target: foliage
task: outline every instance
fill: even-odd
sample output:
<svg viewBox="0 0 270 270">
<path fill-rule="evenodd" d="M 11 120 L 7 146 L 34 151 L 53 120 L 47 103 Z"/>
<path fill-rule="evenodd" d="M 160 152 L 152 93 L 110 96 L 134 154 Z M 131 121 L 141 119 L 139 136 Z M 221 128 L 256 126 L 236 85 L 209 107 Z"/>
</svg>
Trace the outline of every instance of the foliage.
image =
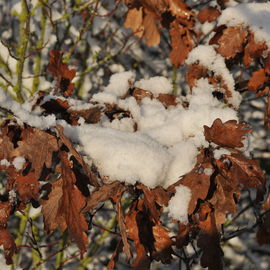
<svg viewBox="0 0 270 270">
<path fill-rule="evenodd" d="M 68 1 L 58 2 L 46 0 L 36 2 L 23 0 L 19 3 L 21 10 L 13 9 L 13 16 L 5 10 L 6 15 L 19 24 L 19 38 L 13 31 L 7 39 L 2 32 L 1 47 L 7 52 L 4 58 L 0 53 L 1 89 L 0 101 L 1 115 L 0 153 L 0 168 L 3 175 L 3 189 L 0 196 L 0 243 L 3 247 L 6 263 L 17 267 L 19 260 L 18 253 L 23 246 L 32 248 L 32 266 L 34 270 L 51 260 L 57 270 L 73 259 L 80 257 L 80 267 L 87 267 L 95 256 L 95 252 L 109 234 L 114 241 L 111 258 L 106 260 L 107 269 L 115 269 L 121 256 L 125 256 L 126 265 L 135 269 L 149 269 L 154 261 L 171 265 L 177 256 L 190 270 L 199 258 L 201 266 L 210 269 L 224 269 L 222 244 L 242 231 L 235 230 L 228 235 L 224 230 L 230 213 L 236 217 L 241 214 L 237 207 L 241 200 L 241 191 L 257 192 L 251 204 L 257 212 L 257 218 L 252 229 L 257 229 L 257 240 L 260 245 L 270 244 L 269 217 L 269 201 L 266 177 L 258 162 L 248 155 L 247 141 L 253 128 L 234 119 L 224 120 L 217 116 L 210 123 L 201 126 L 204 145 L 198 144 L 198 152 L 193 168 L 170 184 L 147 184 L 130 172 L 132 180 L 115 179 L 104 172 L 102 161 L 89 153 L 81 134 L 100 131 L 97 127 L 103 127 L 102 132 L 107 132 L 110 144 L 117 144 L 114 134 L 121 136 L 141 136 L 140 123 L 134 108 L 144 111 L 145 102 L 157 104 L 167 113 L 178 109 L 186 113 L 193 111 L 191 97 L 195 96 L 201 84 L 208 85 L 208 91 L 219 107 L 234 114 L 239 110 L 240 94 L 252 92 L 259 98 L 265 98 L 264 128 L 269 129 L 270 104 L 268 80 L 270 72 L 270 55 L 267 40 L 258 41 L 251 25 L 230 25 L 225 19 L 219 21 L 231 1 L 208 1 L 196 4 L 191 1 L 169 0 L 113 1 Z M 173 79 L 174 92 L 153 90 L 142 84 L 136 84 L 130 75 L 125 81 L 120 77 L 114 82 L 112 76 L 109 86 L 102 92 L 98 71 L 102 69 L 105 82 L 113 72 L 113 63 L 128 69 L 136 69 L 141 76 L 146 70 L 150 76 L 156 75 L 148 61 L 138 60 L 136 51 L 140 45 L 150 54 L 153 46 L 169 58 L 168 70 Z M 46 235 L 57 235 L 60 245 L 55 251 L 48 236 L 45 246 L 49 253 L 45 258 L 39 242 L 42 234 L 37 227 L 43 224 Z M 176 215 L 167 210 L 172 208 L 170 203 L 182 189 L 190 192 L 186 210 L 183 200 Z M 121 124 L 125 120 L 130 130 L 117 133 L 109 133 L 108 129 L 119 129 L 111 123 Z M 16 237 L 10 221 L 20 213 L 20 231 Z M 96 35 L 93 25 L 104 18 L 110 22 Z M 73 241 L 80 251 L 66 258 L 64 252 Z M 30 224 L 29 244 L 24 245 L 22 237 L 26 230 L 26 223 Z M 110 220 L 108 227 L 104 220 L 100 225 L 94 220 L 99 215 L 103 215 Z M 40 210 L 35 219 L 29 216 L 29 206 Z M 179 92 L 180 76 L 185 73 L 185 88 Z M 205 33 L 202 27 L 204 23 L 213 25 L 209 33 Z M 187 257 L 186 248 L 190 244 L 195 251 Z M 94 85 L 92 93 L 87 87 L 92 79 Z M 74 35 L 74 28 L 79 26 L 78 35 Z M 48 36 L 49 30 L 53 33 L 55 40 Z M 195 124 L 200 125 L 199 120 L 190 118 Z M 114 84 L 118 90 L 107 90 Z M 202 53 L 213 58 L 204 59 Z M 98 40 L 98 51 L 93 50 Z M 59 18 L 55 18 L 53 12 L 58 12 Z M 104 10 L 110 8 L 109 12 L 101 14 Z M 184 211 L 183 217 L 179 217 L 180 211 Z M 93 92 L 105 93 L 99 96 Z M 144 142 L 143 137 L 135 138 Z M 71 67 L 72 60 L 76 67 Z M 33 23 L 39 24 L 35 29 Z M 161 151 L 169 149 L 168 145 Z M 30 77 L 31 83 L 26 82 Z"/>
</svg>

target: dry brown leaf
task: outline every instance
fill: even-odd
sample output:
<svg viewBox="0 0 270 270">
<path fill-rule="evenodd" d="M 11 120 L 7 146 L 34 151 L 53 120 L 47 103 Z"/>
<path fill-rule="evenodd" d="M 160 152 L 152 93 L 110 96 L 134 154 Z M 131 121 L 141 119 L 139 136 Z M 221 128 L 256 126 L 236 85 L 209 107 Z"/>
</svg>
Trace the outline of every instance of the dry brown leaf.
<svg viewBox="0 0 270 270">
<path fill-rule="evenodd" d="M 12 142 L 8 135 L 7 136 L 8 128 L 6 127 L 1 129 L 2 132 L 0 136 L 0 160 L 6 159 L 6 160 L 10 161 L 12 157 L 12 153 L 14 149 L 13 143 Z"/>
<path fill-rule="evenodd" d="M 5 258 L 8 265 L 13 263 L 12 258 L 12 257 L 17 251 L 16 243 L 15 242 L 8 230 L 7 227 L 8 218 L 10 214 L 11 208 L 10 202 L 0 202 L 0 246 L 3 245 Z"/>
<path fill-rule="evenodd" d="M 28 127 L 22 131 L 21 139 L 18 143 L 19 147 L 15 148 L 11 155 L 16 156 L 22 156 L 27 158 L 32 164 L 32 168 L 35 172 L 35 176 L 37 179 L 39 178 L 44 165 L 45 164 L 47 168 L 51 168 L 52 156 L 53 152 L 58 151 L 58 147 L 57 140 L 55 137 L 44 131 Z"/>
<path fill-rule="evenodd" d="M 202 249 L 203 252 L 201 258 L 201 267 L 208 267 L 209 270 L 223 270 L 222 256 L 223 258 L 223 252 L 220 246 L 220 235 L 217 229 L 215 219 L 214 212 L 207 203 L 201 205 L 200 212 L 200 221 L 199 226 L 200 230 L 199 237 L 197 243 L 198 247 Z"/>
<path fill-rule="evenodd" d="M 87 199 L 87 203 L 83 210 L 83 212 L 91 211 L 93 209 L 97 207 L 99 203 L 103 202 L 111 198 L 117 194 L 123 192 L 126 188 L 121 182 L 117 181 L 114 182 L 110 183 L 109 183 L 97 188 L 97 189 L 93 191 L 89 198 Z"/>
<path fill-rule="evenodd" d="M 154 247 L 155 249 L 153 253 L 155 260 L 160 261 L 164 264 L 170 264 L 172 259 L 172 255 L 173 251 L 171 245 L 172 247 L 173 242 L 171 238 L 169 236 L 169 230 L 163 227 L 158 223 L 151 229 L 153 230 L 154 242 Z"/>
<path fill-rule="evenodd" d="M 26 202 L 32 199 L 37 200 L 38 200 L 40 184 L 36 177 L 34 172 L 31 172 L 25 176 L 21 175 L 18 175 L 18 178 L 17 176 L 14 183 L 14 187 L 17 191 L 21 200 L 24 202 Z"/>
<path fill-rule="evenodd" d="M 205 78 L 208 77 L 208 69 L 205 67 L 201 65 L 197 64 L 193 64 L 188 66 L 188 70 L 186 74 L 186 79 L 190 87 L 192 87 L 196 86 L 196 82 L 201 78 Z"/>
<path fill-rule="evenodd" d="M 208 7 L 203 9 L 199 12 L 197 17 L 200 22 L 201 23 L 210 22 L 215 21 L 221 14 L 221 12 L 216 8 L 212 7 Z"/>
<path fill-rule="evenodd" d="M 135 245 L 136 257 L 132 264 L 132 267 L 137 270 L 146 270 L 150 269 L 150 265 L 151 263 L 150 259 L 147 254 L 148 250 L 145 248 L 144 244 L 146 244 L 146 247 L 153 242 L 153 237 L 152 228 L 153 224 L 149 223 L 149 219 L 144 215 L 143 210 L 143 204 L 142 200 L 139 200 L 138 203 L 134 202 L 126 217 L 126 225 L 129 238 L 133 240 Z"/>
<path fill-rule="evenodd" d="M 135 36 L 140 37 L 142 37 L 144 32 L 143 19 L 143 9 L 141 6 L 139 9 L 135 8 L 129 9 L 127 13 L 126 18 L 124 25 L 124 27 L 129 28 L 131 29 Z"/>
<path fill-rule="evenodd" d="M 233 58 L 239 53 L 243 51 L 243 47 L 247 37 L 247 32 L 241 27 L 229 27 L 225 29 L 224 28 L 221 35 L 216 41 L 216 43 L 220 46 L 216 49 L 221 55 L 227 59 L 229 59 Z M 210 42 L 211 44 L 215 40 L 215 36 Z M 219 31 L 216 35 L 220 35 Z"/>
<path fill-rule="evenodd" d="M 160 95 L 156 98 L 161 102 L 162 102 L 165 107 L 172 106 L 176 106 L 179 102 L 177 100 L 177 96 L 172 94 L 158 94 Z"/>
<path fill-rule="evenodd" d="M 254 72 L 249 80 L 248 85 L 248 89 L 252 91 L 256 91 L 260 88 L 263 87 L 264 83 L 267 83 L 265 82 L 269 81 L 269 77 L 266 74 L 264 69 L 262 68 Z"/>
<path fill-rule="evenodd" d="M 70 238 L 76 242 L 82 254 L 86 251 L 86 247 L 88 240 L 86 233 L 88 226 L 82 212 L 83 207 L 86 205 L 86 198 L 82 194 L 75 184 L 76 180 L 75 176 L 72 170 L 72 165 L 67 156 L 68 154 L 64 152 L 60 152 L 61 166 L 61 178 L 58 180 L 52 183 L 52 187 L 51 191 L 48 195 L 47 201 L 46 199 L 41 200 L 42 210 L 44 217 L 47 232 L 50 232 L 55 229 L 55 226 L 59 226 L 63 232 L 67 227 L 69 231 Z"/>
<path fill-rule="evenodd" d="M 178 67 L 183 64 L 188 55 L 189 51 L 190 52 L 194 45 L 192 36 L 187 28 L 186 28 L 180 24 L 175 21 L 174 20 L 171 24 L 170 34 L 171 38 L 172 50 L 170 53 L 170 56 L 171 62 L 174 66 Z"/>
<path fill-rule="evenodd" d="M 192 190 L 192 196 L 189 203 L 188 214 L 192 214 L 194 211 L 197 205 L 198 199 L 204 200 L 206 197 L 208 193 L 210 185 L 210 181 L 211 173 L 210 175 L 206 175 L 204 171 L 206 169 L 213 169 L 213 167 L 211 163 L 209 158 L 205 156 L 203 150 L 197 157 L 197 163 L 194 168 L 191 172 L 187 174 L 181 179 L 167 188 L 167 192 L 175 193 L 175 187 L 181 184 L 182 185 L 186 186 Z"/>
<path fill-rule="evenodd" d="M 217 228 L 220 228 L 222 224 L 226 221 L 226 214 L 231 213 L 233 214 L 237 212 L 236 202 L 237 204 L 236 198 L 240 198 L 240 189 L 238 184 L 233 181 L 229 181 L 225 179 L 222 175 L 218 174 L 215 178 L 216 188 L 215 193 L 214 191 L 213 196 L 210 201 L 213 206 L 215 210 L 215 212 L 214 212 Z"/>
<path fill-rule="evenodd" d="M 229 160 L 232 164 L 222 172 L 226 172 L 224 175 L 233 181 L 237 181 L 239 183 L 251 188 L 264 189 L 265 183 L 265 177 L 263 172 L 260 168 L 258 161 L 249 159 L 240 154 L 234 154 L 230 155 L 224 155 L 224 158 Z"/>
<path fill-rule="evenodd" d="M 242 142 L 244 139 L 246 134 L 252 131 L 246 124 L 237 124 L 237 120 L 230 120 L 224 123 L 218 118 L 213 122 L 213 123 L 211 127 L 206 127 L 208 126 L 204 125 L 204 131 L 205 139 L 210 142 L 213 142 L 218 145 L 224 147 L 229 147 L 233 148 L 238 147 L 242 147 L 244 146 Z"/>
<path fill-rule="evenodd" d="M 129 260 L 130 260 L 132 256 L 129 243 L 127 237 L 127 230 L 125 222 L 125 219 L 121 203 L 121 197 L 120 195 L 117 199 L 116 203 L 117 213 L 117 218 L 120 231 L 122 239 L 123 245 L 123 249 L 126 255 L 128 261 Z"/>
<path fill-rule="evenodd" d="M 146 97 L 150 98 L 151 100 L 153 97 L 153 96 L 152 92 L 138 88 L 135 88 L 133 91 L 132 95 L 135 99 L 140 101 L 141 100 Z"/>
<path fill-rule="evenodd" d="M 152 46 L 156 45 L 160 43 L 160 32 L 158 18 L 155 13 L 152 12 L 147 9 L 144 9 L 145 14 L 143 19 L 144 31 L 143 37 L 146 42 L 148 46 Z"/>
</svg>

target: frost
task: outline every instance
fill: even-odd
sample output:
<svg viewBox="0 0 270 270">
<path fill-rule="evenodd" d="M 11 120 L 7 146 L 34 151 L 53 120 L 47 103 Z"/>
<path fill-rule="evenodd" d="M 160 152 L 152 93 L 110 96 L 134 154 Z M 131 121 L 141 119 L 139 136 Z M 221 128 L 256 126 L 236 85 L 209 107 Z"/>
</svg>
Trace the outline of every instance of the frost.
<svg viewBox="0 0 270 270">
<path fill-rule="evenodd" d="M 180 185 L 176 187 L 176 192 L 169 202 L 168 208 L 169 210 L 169 215 L 174 219 L 176 219 L 185 224 L 188 223 L 188 209 L 189 203 L 191 199 L 192 194 L 190 189 L 188 187 L 181 185 Z"/>
<path fill-rule="evenodd" d="M 213 173 L 213 169 L 211 168 L 205 168 L 203 173 L 208 176 L 212 175 Z"/>
</svg>

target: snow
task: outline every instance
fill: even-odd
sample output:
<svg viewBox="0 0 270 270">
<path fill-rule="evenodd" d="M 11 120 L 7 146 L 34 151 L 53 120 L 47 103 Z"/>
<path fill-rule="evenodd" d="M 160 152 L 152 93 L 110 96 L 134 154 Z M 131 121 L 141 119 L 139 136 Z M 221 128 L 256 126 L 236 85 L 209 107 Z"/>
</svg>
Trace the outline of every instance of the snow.
<svg viewBox="0 0 270 270">
<path fill-rule="evenodd" d="M 224 58 L 216 52 L 213 46 L 199 45 L 190 52 L 186 62 L 189 65 L 196 63 L 198 63 L 208 68 L 209 70 L 214 72 L 214 74 L 222 77 L 230 92 L 232 96 L 228 98 L 228 102 L 233 105 L 236 109 L 239 107 L 241 100 L 241 95 L 237 92 L 235 91 L 234 87 L 235 83 L 232 75 L 227 68 L 225 62 Z M 224 93 L 224 88 L 223 91 Z"/>
<path fill-rule="evenodd" d="M 230 7 L 224 10 L 218 20 L 218 25 L 236 26 L 241 25 L 244 27 L 249 27 L 254 34 L 255 40 L 259 42 L 266 42 L 270 49 L 270 36 L 269 29 L 270 19 L 269 15 L 270 9 L 270 3 L 243 3 L 232 7 Z"/>
<path fill-rule="evenodd" d="M 0 162 L 0 165 L 3 166 L 10 166 L 10 162 L 6 159 L 2 159 Z"/>
<path fill-rule="evenodd" d="M 188 222 L 188 209 L 189 203 L 191 199 L 192 194 L 190 189 L 184 185 L 180 185 L 176 187 L 176 192 L 169 202 L 169 203 L 168 207 L 170 216 L 174 219 L 176 219 L 185 224 L 189 223 Z"/>
<path fill-rule="evenodd" d="M 160 94 L 168 94 L 172 93 L 172 85 L 168 79 L 162 76 L 158 76 L 147 79 L 143 79 L 139 81 L 136 82 L 134 86 L 138 88 L 152 92 L 155 95 L 153 96 L 157 96 Z"/>
<path fill-rule="evenodd" d="M 221 149 L 215 149 L 214 152 L 214 158 L 218 160 L 219 159 L 224 155 L 231 155 L 230 151 L 224 148 L 219 148 Z"/>
<path fill-rule="evenodd" d="M 25 158 L 20 156 L 18 157 L 16 157 L 12 162 L 13 165 L 17 170 L 21 170 L 23 167 L 24 162 L 25 164 Z"/>
<path fill-rule="evenodd" d="M 135 76 L 135 75 L 133 72 L 129 71 L 125 72 L 123 72 L 117 73 L 112 75 L 110 79 L 109 84 L 104 90 L 106 92 L 114 93 L 116 96 L 120 97 L 125 95 L 133 82 L 134 82 Z"/>
</svg>

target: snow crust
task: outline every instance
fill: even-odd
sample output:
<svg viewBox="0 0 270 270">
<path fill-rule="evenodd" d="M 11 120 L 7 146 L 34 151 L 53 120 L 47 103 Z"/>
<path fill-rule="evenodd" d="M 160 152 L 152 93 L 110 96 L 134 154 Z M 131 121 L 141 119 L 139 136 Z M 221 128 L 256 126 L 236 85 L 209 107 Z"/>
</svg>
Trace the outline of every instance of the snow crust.
<svg viewBox="0 0 270 270">
<path fill-rule="evenodd" d="M 254 34 L 255 40 L 259 42 L 266 42 L 270 49 L 270 34 L 269 32 L 270 18 L 269 14 L 270 10 L 270 3 L 242 3 L 233 7 L 230 7 L 224 10 L 218 20 L 218 25 L 222 25 L 233 26 L 241 25 L 244 27 L 249 27 Z"/>
<path fill-rule="evenodd" d="M 191 199 L 192 194 L 191 190 L 187 187 L 183 185 L 180 185 L 176 187 L 176 192 L 169 202 L 169 203 L 168 207 L 170 216 L 174 219 L 176 219 L 185 224 L 189 223 L 188 222 L 188 209 L 189 203 Z"/>
<path fill-rule="evenodd" d="M 241 95 L 237 92 L 236 92 L 234 87 L 235 83 L 232 75 L 227 68 L 225 63 L 225 59 L 220 55 L 216 52 L 213 46 L 205 45 L 200 45 L 195 48 L 190 52 L 188 57 L 186 61 L 187 64 L 191 64 L 198 63 L 206 67 L 211 71 L 212 71 L 217 75 L 221 76 L 230 91 L 232 95 L 233 96 L 228 98 L 228 102 L 233 105 L 236 109 L 239 107 L 241 100 Z"/>
</svg>

